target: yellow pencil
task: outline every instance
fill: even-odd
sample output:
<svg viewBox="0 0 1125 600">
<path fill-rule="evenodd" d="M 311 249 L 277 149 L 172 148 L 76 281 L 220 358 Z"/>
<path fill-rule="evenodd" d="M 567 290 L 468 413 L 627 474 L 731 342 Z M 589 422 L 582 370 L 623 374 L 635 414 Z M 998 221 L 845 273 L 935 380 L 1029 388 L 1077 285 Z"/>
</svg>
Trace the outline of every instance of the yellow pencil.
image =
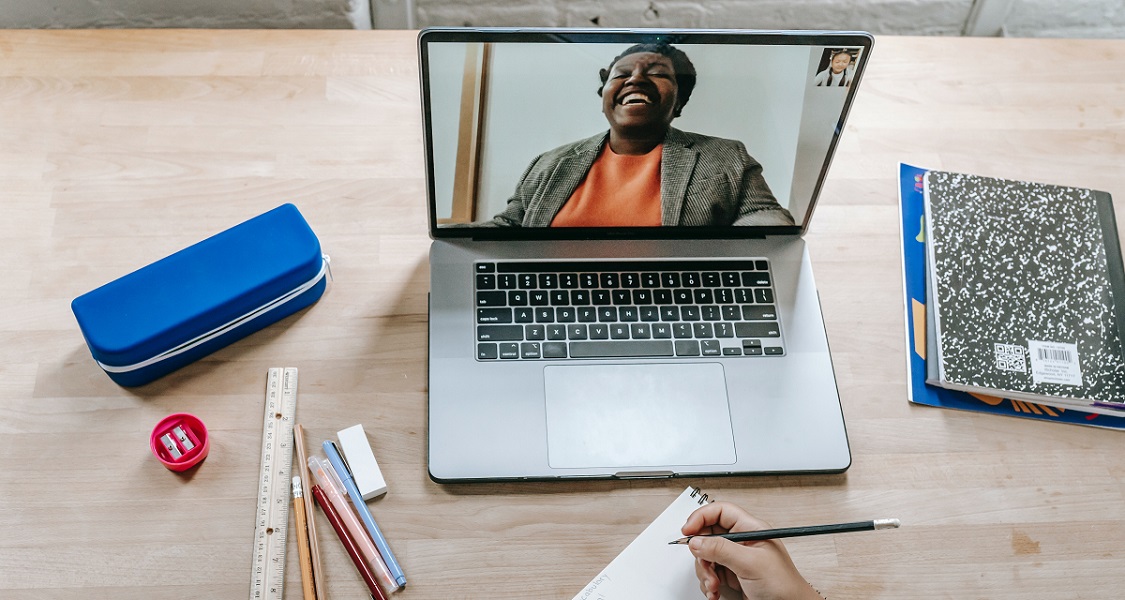
<svg viewBox="0 0 1125 600">
<path fill-rule="evenodd" d="M 297 531 L 297 536 L 303 593 L 304 600 L 316 600 L 314 586 L 306 516 L 303 495 L 302 481 L 300 476 L 293 476 L 292 481 L 292 488 L 294 509 Z"/>
</svg>

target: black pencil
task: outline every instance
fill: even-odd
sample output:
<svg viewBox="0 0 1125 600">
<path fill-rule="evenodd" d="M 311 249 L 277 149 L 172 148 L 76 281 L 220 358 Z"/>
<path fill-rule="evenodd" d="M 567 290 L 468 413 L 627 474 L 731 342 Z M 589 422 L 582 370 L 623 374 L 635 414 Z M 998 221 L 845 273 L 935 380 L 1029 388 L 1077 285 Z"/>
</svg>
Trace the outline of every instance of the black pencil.
<svg viewBox="0 0 1125 600">
<path fill-rule="evenodd" d="M 736 542 L 755 541 L 782 538 L 864 531 L 899 528 L 901 522 L 897 519 L 877 519 L 868 521 L 799 527 L 772 529 L 744 532 L 688 536 L 669 542 L 669 544 L 687 544 L 692 537 L 721 537 Z"/>
</svg>

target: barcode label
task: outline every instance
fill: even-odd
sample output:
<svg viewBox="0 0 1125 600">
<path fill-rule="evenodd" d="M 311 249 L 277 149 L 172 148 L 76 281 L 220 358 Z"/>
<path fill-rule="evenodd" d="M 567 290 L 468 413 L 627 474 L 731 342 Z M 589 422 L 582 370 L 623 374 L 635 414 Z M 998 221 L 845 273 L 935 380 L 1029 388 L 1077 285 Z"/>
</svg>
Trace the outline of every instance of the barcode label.
<svg viewBox="0 0 1125 600">
<path fill-rule="evenodd" d="M 1046 383 L 1051 383 L 1076 386 L 1082 384 L 1082 376 L 1076 344 L 1029 340 L 1028 344 L 1033 380 L 1035 384 Z"/>
</svg>

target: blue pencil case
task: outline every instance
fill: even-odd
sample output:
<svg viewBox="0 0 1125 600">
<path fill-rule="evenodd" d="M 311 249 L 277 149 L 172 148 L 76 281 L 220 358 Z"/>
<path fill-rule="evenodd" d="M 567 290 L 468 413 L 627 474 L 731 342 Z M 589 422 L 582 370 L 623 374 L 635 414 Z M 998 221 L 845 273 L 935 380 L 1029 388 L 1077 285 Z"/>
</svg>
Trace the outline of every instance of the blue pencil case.
<svg viewBox="0 0 1125 600">
<path fill-rule="evenodd" d="M 269 325 L 317 301 L 325 290 L 328 259 L 322 253 L 319 241 L 294 204 L 285 204 L 233 227 L 73 299 L 71 307 L 93 358 L 112 380 L 123 386 L 144 385 Z"/>
</svg>

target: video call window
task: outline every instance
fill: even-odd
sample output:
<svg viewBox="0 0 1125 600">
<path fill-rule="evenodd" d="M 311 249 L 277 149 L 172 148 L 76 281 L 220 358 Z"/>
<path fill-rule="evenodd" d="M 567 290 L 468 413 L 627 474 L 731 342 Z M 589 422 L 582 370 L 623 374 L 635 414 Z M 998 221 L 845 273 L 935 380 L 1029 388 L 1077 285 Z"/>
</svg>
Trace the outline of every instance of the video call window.
<svg viewBox="0 0 1125 600">
<path fill-rule="evenodd" d="M 644 46 L 596 43 L 492 43 L 430 42 L 427 48 L 427 123 L 432 161 L 431 182 L 438 227 L 649 227 L 801 226 L 806 218 L 829 151 L 835 139 L 861 49 L 794 45 L 668 44 Z"/>
</svg>

